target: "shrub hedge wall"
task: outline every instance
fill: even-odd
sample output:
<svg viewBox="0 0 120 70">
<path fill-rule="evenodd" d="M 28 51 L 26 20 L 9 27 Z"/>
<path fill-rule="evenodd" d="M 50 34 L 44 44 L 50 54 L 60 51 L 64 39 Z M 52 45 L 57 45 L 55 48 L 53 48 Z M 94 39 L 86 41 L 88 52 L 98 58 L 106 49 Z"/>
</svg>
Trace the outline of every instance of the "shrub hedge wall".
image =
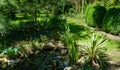
<svg viewBox="0 0 120 70">
<path fill-rule="evenodd" d="M 103 18 L 102 28 L 104 31 L 115 34 L 120 35 L 120 8 L 110 8 L 106 13 L 104 19 Z"/>
<path fill-rule="evenodd" d="M 106 10 L 103 6 L 97 5 L 88 5 L 86 9 L 85 16 L 86 23 L 90 26 L 94 27 L 99 26 L 97 27 L 101 27 L 102 23 Z"/>
</svg>

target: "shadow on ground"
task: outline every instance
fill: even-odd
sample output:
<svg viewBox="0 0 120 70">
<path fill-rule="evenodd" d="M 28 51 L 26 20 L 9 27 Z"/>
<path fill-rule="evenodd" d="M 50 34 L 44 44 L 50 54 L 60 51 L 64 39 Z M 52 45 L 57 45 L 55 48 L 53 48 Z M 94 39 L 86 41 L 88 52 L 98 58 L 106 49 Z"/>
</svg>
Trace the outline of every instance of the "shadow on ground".
<svg viewBox="0 0 120 70">
<path fill-rule="evenodd" d="M 74 34 L 76 34 L 74 35 L 78 38 L 76 39 L 87 39 L 91 33 L 92 31 L 88 28 L 82 25 L 76 25 L 73 23 L 69 25 L 70 29 L 70 32 Z"/>
<path fill-rule="evenodd" d="M 107 70 L 120 70 L 120 62 L 117 62 L 111 61 L 109 67 L 108 66 Z"/>
</svg>

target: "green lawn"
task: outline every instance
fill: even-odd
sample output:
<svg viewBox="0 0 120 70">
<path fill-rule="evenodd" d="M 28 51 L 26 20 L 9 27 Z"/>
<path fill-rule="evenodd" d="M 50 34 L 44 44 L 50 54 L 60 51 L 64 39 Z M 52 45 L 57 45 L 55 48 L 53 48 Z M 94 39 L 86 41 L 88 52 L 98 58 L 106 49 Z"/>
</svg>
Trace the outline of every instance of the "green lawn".
<svg viewBox="0 0 120 70">
<path fill-rule="evenodd" d="M 72 18 L 67 18 L 67 21 L 70 23 L 71 27 L 70 25 L 71 33 L 75 34 L 76 38 L 77 36 L 79 40 L 79 44 L 84 45 L 85 44 L 92 33 L 95 33 L 97 35 L 102 36 L 104 35 L 99 32 L 94 30 L 94 28 L 87 26 L 84 19 Z M 106 37 L 106 40 L 108 40 L 107 50 L 108 49 L 106 53 L 108 54 L 111 60 L 118 62 L 120 61 L 120 54 L 119 56 L 120 52 L 120 41 L 115 40 L 111 39 L 110 39 Z"/>
</svg>

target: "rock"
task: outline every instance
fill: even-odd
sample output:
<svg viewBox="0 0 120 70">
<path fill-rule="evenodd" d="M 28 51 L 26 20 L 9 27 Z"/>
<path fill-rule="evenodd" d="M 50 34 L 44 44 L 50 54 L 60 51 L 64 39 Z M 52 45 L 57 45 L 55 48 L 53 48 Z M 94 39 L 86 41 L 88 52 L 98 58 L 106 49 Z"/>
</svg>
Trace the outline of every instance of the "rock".
<svg viewBox="0 0 120 70">
<path fill-rule="evenodd" d="M 53 47 L 57 46 L 52 43 L 48 43 L 47 46 Z"/>
<path fill-rule="evenodd" d="M 64 58 L 61 56 L 57 56 L 57 58 L 62 59 Z"/>
<path fill-rule="evenodd" d="M 73 70 L 73 68 L 71 67 L 65 67 L 64 70 Z"/>
<path fill-rule="evenodd" d="M 44 46 L 43 49 L 45 51 L 50 52 L 48 51 L 53 51 L 54 47 L 48 46 Z"/>
<path fill-rule="evenodd" d="M 68 52 L 67 49 L 61 49 L 61 54 L 63 55 L 67 55 Z"/>
<path fill-rule="evenodd" d="M 57 46 L 54 48 L 54 52 L 55 50 L 56 52 L 61 50 L 61 48 Z"/>
<path fill-rule="evenodd" d="M 32 57 L 29 57 L 27 56 L 25 57 L 24 53 L 23 56 L 24 58 L 22 58 L 20 60 L 16 60 L 17 61 L 17 63 L 20 63 L 18 65 L 19 68 L 21 68 L 21 67 L 19 67 L 19 66 L 23 66 L 23 68 L 27 69 L 28 68 L 28 66 L 26 66 L 24 67 L 24 65 L 26 65 L 28 63 L 28 64 L 32 64 L 33 66 L 31 66 L 29 68 L 33 68 L 31 70 L 73 70 L 73 67 L 68 67 L 68 61 L 67 60 L 70 59 L 67 57 L 68 56 L 68 48 L 66 46 L 64 46 L 64 44 L 61 43 L 61 42 L 56 43 L 56 41 L 51 41 L 44 44 L 44 43 L 41 43 L 40 46 L 43 46 L 42 49 L 40 49 L 40 53 L 39 50 L 37 50 L 38 52 L 35 51 L 37 53 L 29 54 L 29 56 L 32 56 Z M 11 64 L 13 64 L 16 63 L 16 62 L 13 61 L 11 61 Z M 29 60 L 27 60 L 26 58 L 29 58 Z M 6 66 L 3 66 L 6 67 Z M 27 68 L 24 68 L 27 67 Z M 30 50 L 30 51 L 32 51 Z M 22 54 L 22 53 L 21 53 Z M 26 54 L 27 55 L 27 54 Z M 66 61 L 66 62 L 65 62 Z M 66 67 L 66 68 L 65 67 Z M 65 69 L 64 68 L 65 68 Z"/>
<path fill-rule="evenodd" d="M 64 62 L 64 66 L 67 67 L 69 65 L 68 62 Z"/>
</svg>

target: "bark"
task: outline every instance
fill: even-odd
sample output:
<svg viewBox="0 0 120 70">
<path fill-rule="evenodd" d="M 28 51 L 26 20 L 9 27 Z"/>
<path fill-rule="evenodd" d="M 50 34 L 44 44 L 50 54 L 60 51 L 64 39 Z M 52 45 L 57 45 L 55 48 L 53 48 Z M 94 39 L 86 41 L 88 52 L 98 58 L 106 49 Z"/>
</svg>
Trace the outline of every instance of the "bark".
<svg viewBox="0 0 120 70">
<path fill-rule="evenodd" d="M 84 13 L 84 5 L 85 1 L 83 0 L 82 1 L 82 16 Z"/>
<path fill-rule="evenodd" d="M 72 0 L 72 2 L 76 11 L 79 12 L 80 10 L 80 0 Z"/>
</svg>

